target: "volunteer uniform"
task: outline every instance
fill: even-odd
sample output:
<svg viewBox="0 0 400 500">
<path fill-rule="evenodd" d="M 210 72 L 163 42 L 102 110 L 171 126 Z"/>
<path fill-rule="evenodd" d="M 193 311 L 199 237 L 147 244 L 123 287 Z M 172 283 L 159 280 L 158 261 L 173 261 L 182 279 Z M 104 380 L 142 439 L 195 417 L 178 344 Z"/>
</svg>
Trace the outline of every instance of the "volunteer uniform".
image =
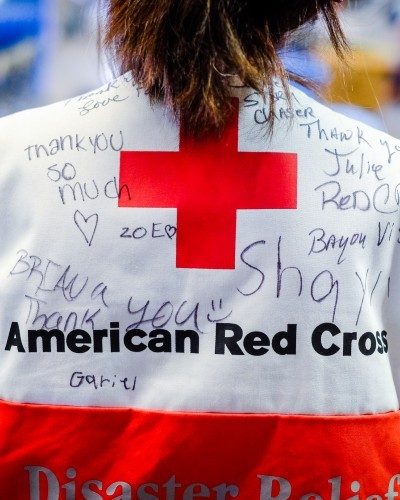
<svg viewBox="0 0 400 500">
<path fill-rule="evenodd" d="M 0 119 L 0 500 L 191 499 L 391 499 L 400 495 L 400 419 L 398 393 L 400 386 L 400 141 L 334 112 L 294 88 L 289 102 L 277 83 L 275 91 L 275 123 L 269 136 L 267 97 L 233 83 L 231 118 L 221 138 L 192 139 L 161 104 L 150 106 L 148 96 L 126 74 L 102 88 L 70 100 Z"/>
</svg>

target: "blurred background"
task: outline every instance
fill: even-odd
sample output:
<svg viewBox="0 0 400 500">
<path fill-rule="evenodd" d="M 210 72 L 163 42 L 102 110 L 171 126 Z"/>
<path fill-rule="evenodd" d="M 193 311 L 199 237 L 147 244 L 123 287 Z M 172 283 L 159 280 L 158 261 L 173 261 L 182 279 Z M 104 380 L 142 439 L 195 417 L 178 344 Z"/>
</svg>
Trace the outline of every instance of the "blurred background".
<svg viewBox="0 0 400 500">
<path fill-rule="evenodd" d="M 0 117 L 23 109 L 42 105 L 81 94 L 97 87 L 112 78 L 112 73 L 98 45 L 98 28 L 102 14 L 98 0 L 0 0 Z M 341 16 L 345 31 L 354 50 L 346 65 L 338 61 L 329 48 L 322 24 L 317 22 L 313 27 L 301 30 L 293 43 L 281 53 L 287 68 L 317 84 L 320 89 L 317 99 L 329 101 L 329 105 L 344 113 L 400 138 L 400 0 L 349 0 L 341 6 Z"/>
<path fill-rule="evenodd" d="M 0 0 L 0 116 L 31 107 L 42 105 L 77 95 L 99 86 L 107 80 L 105 65 L 98 54 L 98 2 L 94 0 Z"/>
</svg>

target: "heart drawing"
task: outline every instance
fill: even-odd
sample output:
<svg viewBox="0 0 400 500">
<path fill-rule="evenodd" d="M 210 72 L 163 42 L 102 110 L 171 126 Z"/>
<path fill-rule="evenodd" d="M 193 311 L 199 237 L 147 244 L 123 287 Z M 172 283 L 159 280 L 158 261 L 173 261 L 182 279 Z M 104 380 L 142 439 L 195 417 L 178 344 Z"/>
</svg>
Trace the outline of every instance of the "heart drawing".
<svg viewBox="0 0 400 500">
<path fill-rule="evenodd" d="M 166 225 L 165 227 L 165 231 L 168 237 L 171 239 L 175 236 L 177 230 L 175 226 L 170 225 Z"/>
<path fill-rule="evenodd" d="M 80 231 L 83 235 L 88 245 L 91 246 L 97 228 L 99 217 L 97 213 L 91 215 L 86 217 L 77 209 L 74 214 L 74 221 L 76 225 Z"/>
</svg>

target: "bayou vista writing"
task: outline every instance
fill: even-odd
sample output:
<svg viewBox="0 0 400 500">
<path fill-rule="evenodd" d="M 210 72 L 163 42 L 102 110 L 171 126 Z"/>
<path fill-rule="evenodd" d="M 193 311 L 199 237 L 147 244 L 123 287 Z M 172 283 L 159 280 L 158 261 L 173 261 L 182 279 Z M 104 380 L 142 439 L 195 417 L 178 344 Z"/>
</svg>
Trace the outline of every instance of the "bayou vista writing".
<svg viewBox="0 0 400 500">
<path fill-rule="evenodd" d="M 148 482 L 136 487 L 124 481 L 117 481 L 107 486 L 100 480 L 93 479 L 83 482 L 78 492 L 76 479 L 77 473 L 75 468 L 70 468 L 66 471 L 67 483 L 61 484 L 56 474 L 48 468 L 39 466 L 28 466 L 24 468 L 29 473 L 30 500 L 40 500 L 42 492 L 41 488 L 45 483 L 48 490 L 48 500 L 60 500 L 60 489 L 64 489 L 67 500 L 77 500 L 81 498 L 85 500 L 104 500 L 114 498 L 114 494 L 119 494 L 118 498 L 122 500 L 157 500 L 166 498 L 170 500 L 193 500 L 199 498 L 207 498 L 215 500 L 227 500 L 241 497 L 239 486 L 232 484 L 222 483 L 214 486 L 210 486 L 200 482 L 182 486 L 173 474 L 164 484 Z M 355 480 L 347 482 L 340 476 L 327 479 L 330 496 L 321 497 L 318 493 L 312 492 L 302 495 L 299 500 L 345 500 L 360 500 L 361 483 Z M 258 474 L 259 500 L 287 500 L 292 499 L 292 486 L 287 478 Z M 400 474 L 395 474 L 388 481 L 387 493 L 383 496 L 388 500 L 392 500 L 399 496 L 400 486 Z M 382 500 L 381 495 L 371 494 L 364 500 Z M 343 490 L 348 487 L 355 494 L 345 499 Z"/>
</svg>

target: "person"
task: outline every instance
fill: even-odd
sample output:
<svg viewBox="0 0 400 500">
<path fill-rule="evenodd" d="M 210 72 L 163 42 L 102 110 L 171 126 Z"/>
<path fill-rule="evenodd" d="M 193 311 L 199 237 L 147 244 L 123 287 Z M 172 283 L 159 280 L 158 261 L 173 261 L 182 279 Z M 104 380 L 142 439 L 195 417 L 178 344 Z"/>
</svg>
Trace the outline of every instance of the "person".
<svg viewBox="0 0 400 500">
<path fill-rule="evenodd" d="M 400 491 L 400 437 L 399 234 L 400 143 L 386 134 L 329 109 L 291 84 L 276 53 L 294 29 L 322 15 L 338 52 L 346 47 L 332 0 L 271 2 L 225 0 L 109 1 L 105 43 L 120 65 L 122 75 L 104 86 L 75 98 L 0 119 L 0 310 L 1 344 L 0 381 L 0 498 L 21 500 L 174 499 L 291 499 L 374 500 L 396 498 Z"/>
</svg>

